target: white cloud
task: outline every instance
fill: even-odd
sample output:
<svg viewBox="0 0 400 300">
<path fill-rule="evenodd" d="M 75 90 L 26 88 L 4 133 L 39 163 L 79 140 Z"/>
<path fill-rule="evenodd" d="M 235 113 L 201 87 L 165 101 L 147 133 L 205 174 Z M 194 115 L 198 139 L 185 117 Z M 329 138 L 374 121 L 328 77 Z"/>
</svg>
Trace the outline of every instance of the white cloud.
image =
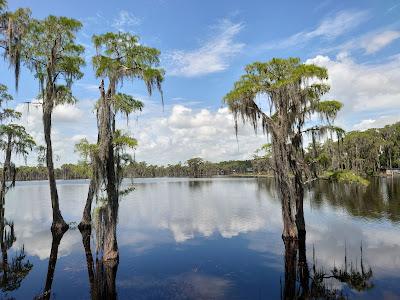
<svg viewBox="0 0 400 300">
<path fill-rule="evenodd" d="M 77 86 L 87 91 L 92 92 L 98 92 L 99 90 L 99 86 L 98 84 L 82 83 L 78 82 L 77 84 L 76 82 L 76 86 Z"/>
<path fill-rule="evenodd" d="M 205 42 L 197 49 L 186 51 L 188 50 L 175 50 L 166 55 L 165 59 L 168 66 L 167 71 L 171 75 L 190 77 L 199 76 L 225 70 L 229 65 L 229 59 L 240 52 L 244 48 L 244 43 L 239 43 L 234 40 L 235 38 L 243 28 L 243 24 L 239 23 L 233 23 L 229 20 L 223 19 L 216 28 L 216 32 L 214 36 Z"/>
<path fill-rule="evenodd" d="M 62 104 L 64 105 L 59 105 L 54 108 L 53 115 L 53 120 L 57 121 L 58 122 L 79 122 L 83 116 L 83 111 L 78 108 L 77 106 L 69 104 Z"/>
<path fill-rule="evenodd" d="M 334 15 L 325 18 L 315 29 L 308 31 L 302 31 L 295 34 L 283 40 L 276 42 L 272 44 L 270 43 L 262 47 L 263 48 L 271 49 L 278 48 L 284 48 L 300 44 L 303 45 L 307 42 L 315 38 L 334 39 L 350 31 L 355 28 L 363 22 L 368 19 L 368 13 L 365 11 L 360 11 L 356 12 L 352 11 L 340 11 Z"/>
<path fill-rule="evenodd" d="M 141 19 L 135 16 L 131 13 L 127 11 L 123 10 L 121 10 L 118 15 L 113 21 L 111 25 L 111 27 L 112 27 L 117 30 L 122 32 L 127 31 L 131 28 L 133 27 L 141 24 Z"/>
<path fill-rule="evenodd" d="M 392 124 L 400 121 L 400 113 L 396 115 L 394 115 L 380 116 L 379 118 L 375 119 L 365 119 L 358 123 L 353 126 L 354 131 L 355 130 L 366 130 L 372 128 L 380 128 L 385 126 L 386 125 Z"/>
<path fill-rule="evenodd" d="M 163 164 L 181 161 L 185 161 L 192 157 L 198 156 L 208 160 L 215 161 L 234 159 L 248 159 L 260 145 L 267 142 L 266 136 L 262 135 L 255 135 L 253 129 L 249 126 L 240 126 L 237 142 L 234 129 L 234 123 L 232 115 L 227 108 L 223 108 L 213 111 L 207 109 L 195 110 L 182 105 L 174 105 L 169 115 L 164 117 L 141 119 L 138 124 L 130 122 L 130 128 L 134 128 L 134 131 L 139 143 L 139 147 L 136 151 L 136 158 L 139 160 L 145 160 L 154 163 L 159 163 Z"/>
<path fill-rule="evenodd" d="M 363 40 L 361 46 L 366 50 L 364 51 L 368 54 L 372 54 L 377 52 L 391 43 L 397 39 L 400 38 L 400 31 L 394 31 L 388 30 L 390 31 L 385 31 L 368 37 Z"/>
<path fill-rule="evenodd" d="M 332 87 L 328 97 L 339 100 L 344 103 L 344 108 L 340 115 L 344 119 L 346 116 L 347 122 L 352 122 L 351 126 L 363 119 L 371 119 L 375 120 L 383 114 L 392 121 L 400 120 L 400 84 L 400 56 L 396 56 L 387 61 L 380 64 L 360 64 L 353 61 L 350 56 L 341 54 L 335 59 L 319 55 L 306 61 L 306 63 L 314 63 L 327 68 L 329 75 L 329 83 Z M 364 121 L 360 128 L 365 126 L 373 121 Z M 369 116 L 373 114 L 373 118 Z"/>
<path fill-rule="evenodd" d="M 96 123 L 94 115 L 88 107 L 94 102 L 85 100 L 75 105 L 68 104 L 56 106 L 54 109 L 52 119 L 52 140 L 55 164 L 58 166 L 64 163 L 69 163 L 76 162 L 78 158 L 74 151 L 74 146 L 80 137 L 92 137 L 96 127 Z M 18 104 L 15 109 L 21 112 L 23 116 L 20 122 L 26 129 L 28 133 L 32 135 L 37 145 L 45 145 L 44 139 L 42 117 L 42 107 L 39 105 L 29 105 L 29 112 L 27 104 Z M 27 163 L 33 165 L 37 165 L 37 153 L 33 152 L 28 157 Z M 23 161 L 16 159 L 16 164 L 23 164 Z"/>
</svg>

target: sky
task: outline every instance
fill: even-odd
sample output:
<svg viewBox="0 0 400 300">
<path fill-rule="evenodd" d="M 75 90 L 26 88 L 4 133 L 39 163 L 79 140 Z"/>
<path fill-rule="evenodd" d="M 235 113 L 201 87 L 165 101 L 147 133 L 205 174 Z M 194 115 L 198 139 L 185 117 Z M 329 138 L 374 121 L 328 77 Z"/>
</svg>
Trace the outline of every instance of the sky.
<svg viewBox="0 0 400 300">
<path fill-rule="evenodd" d="M 95 52 L 91 42 L 92 35 L 112 31 L 130 32 L 139 36 L 142 44 L 161 50 L 161 65 L 166 71 L 163 87 L 165 107 L 157 93 L 149 96 L 143 83 L 138 81 L 126 81 L 120 90 L 144 101 L 145 107 L 141 113 L 126 120 L 119 120 L 119 127 L 136 137 L 139 143 L 135 156 L 136 160 L 156 164 L 181 163 L 194 156 L 213 161 L 250 158 L 256 149 L 269 140 L 261 133 L 255 133 L 249 125 L 241 125 L 236 139 L 233 117 L 223 102 L 223 98 L 243 72 L 246 65 L 255 61 L 267 61 L 275 57 L 299 57 L 303 62 L 316 64 L 328 68 L 331 90 L 324 98 L 340 100 L 344 105 L 335 123 L 347 130 L 363 130 L 400 121 L 400 0 L 308 1 L 277 1 L 195 0 L 99 1 L 9 0 L 9 11 L 21 7 L 30 7 L 35 18 L 44 18 L 50 14 L 78 19 L 84 24 L 77 36 L 77 42 L 86 47 L 84 77 L 73 85 L 73 92 L 79 101 L 76 105 L 56 106 L 53 117 L 53 144 L 57 165 L 76 162 L 79 158 L 74 151 L 74 144 L 85 137 L 94 143 L 97 135 L 96 121 L 93 109 L 94 103 L 98 98 L 99 79 L 95 77 L 91 64 L 91 57 Z M 33 101 L 38 94 L 38 83 L 28 70 L 22 70 L 19 91 L 15 92 L 12 71 L 5 62 L 0 62 L 1 74 L 0 82 L 9 86 L 15 100 L 10 105 L 23 113 L 22 123 L 34 137 L 38 144 L 43 144 L 43 129 L 41 121 L 41 108 L 33 105 L 27 106 L 24 101 Z M 29 164 L 36 164 L 36 155 L 32 154 L 28 159 Z"/>
</svg>

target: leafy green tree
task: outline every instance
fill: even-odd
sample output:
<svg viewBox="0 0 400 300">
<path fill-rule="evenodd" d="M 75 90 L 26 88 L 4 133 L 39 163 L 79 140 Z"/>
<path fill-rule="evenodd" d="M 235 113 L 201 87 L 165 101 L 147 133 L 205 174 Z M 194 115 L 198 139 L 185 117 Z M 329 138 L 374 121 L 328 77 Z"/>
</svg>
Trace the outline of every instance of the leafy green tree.
<svg viewBox="0 0 400 300">
<path fill-rule="evenodd" d="M 19 78 L 22 55 L 22 44 L 31 20 L 31 13 L 29 9 L 25 8 L 19 8 L 14 12 L 6 11 L 8 1 L 2 0 L 0 2 L 0 46 L 4 51 L 4 57 L 10 62 L 10 66 L 14 68 L 15 84 L 16 89 L 18 90 Z"/>
<path fill-rule="evenodd" d="M 79 79 L 84 75 L 80 69 L 84 64 L 84 60 L 82 54 L 84 50 L 83 46 L 79 45 L 75 42 L 76 36 L 76 32 L 81 28 L 82 24 L 76 20 L 64 17 L 49 16 L 43 20 L 32 20 L 23 40 L 21 55 L 24 63 L 39 81 L 40 91 L 40 97 L 43 102 L 42 106 L 43 114 L 44 135 L 46 144 L 46 165 L 47 165 L 53 215 L 52 229 L 67 229 L 68 227 L 61 214 L 59 207 L 59 202 L 54 170 L 52 140 L 51 142 L 52 113 L 55 106 L 66 103 L 75 103 L 76 99 L 72 96 L 71 87 L 74 80 Z"/>
<path fill-rule="evenodd" d="M 197 158 L 192 158 L 188 160 L 187 161 L 186 163 L 189 169 L 190 175 L 191 177 L 195 177 L 196 178 L 201 176 L 202 175 L 200 171 L 201 171 L 201 167 L 204 163 L 204 160 L 201 158 L 195 157 Z"/>
<path fill-rule="evenodd" d="M 272 145 L 268 143 L 263 145 L 255 151 L 254 156 L 253 154 L 252 165 L 253 169 L 256 174 L 267 173 L 271 170 L 272 150 Z"/>
<path fill-rule="evenodd" d="M 92 60 L 96 76 L 102 79 L 100 85 L 100 98 L 97 104 L 98 134 L 97 144 L 98 152 L 93 174 L 98 174 L 98 178 L 94 177 L 96 190 L 95 195 L 101 190 L 106 190 L 105 205 L 100 214 L 101 222 L 97 222 L 104 228 L 103 258 L 105 261 L 118 259 L 118 249 L 116 237 L 116 224 L 118 217 L 118 201 L 120 193 L 119 157 L 118 132 L 116 126 L 116 114 L 121 113 L 126 116 L 142 108 L 143 104 L 129 95 L 118 93 L 117 88 L 127 79 L 138 79 L 144 82 L 150 95 L 155 87 L 161 92 L 161 84 L 163 80 L 164 71 L 158 67 L 160 52 L 154 48 L 147 47 L 139 43 L 138 37 L 128 33 L 107 33 L 93 36 L 93 40 L 97 53 Z M 133 140 L 128 141 L 124 138 L 125 145 L 133 145 Z M 107 80 L 107 87 L 104 85 Z"/>
<path fill-rule="evenodd" d="M 328 76 L 326 69 L 312 64 L 302 64 L 298 58 L 279 59 L 275 58 L 268 62 L 256 62 L 246 66 L 244 75 L 234 84 L 234 88 L 223 98 L 234 115 L 237 130 L 237 124 L 239 117 L 248 122 L 256 129 L 261 126 L 263 132 L 269 134 L 271 138 L 274 161 L 274 171 L 277 181 L 279 194 L 282 204 L 282 212 L 284 224 L 283 238 L 297 238 L 299 232 L 305 232 L 305 226 L 303 208 L 304 187 L 303 186 L 304 164 L 302 143 L 306 122 L 315 114 L 319 114 L 322 120 L 330 121 L 336 114 L 338 105 L 336 101 L 321 101 L 321 97 L 329 91 L 329 86 L 325 83 Z M 290 177 L 294 174 L 294 180 Z"/>
<path fill-rule="evenodd" d="M 35 145 L 33 138 L 28 134 L 23 126 L 15 124 L 2 124 L 0 127 L 0 149 L 5 152 L 5 160 L 3 165 L 2 174 L 2 184 L 0 194 L 0 198 L 4 204 L 5 194 L 9 188 L 15 184 L 15 178 L 16 174 L 15 165 L 11 162 L 12 153 L 26 157 Z M 6 186 L 6 180 L 11 180 L 11 185 Z"/>
<path fill-rule="evenodd" d="M 23 248 L 19 251 L 17 251 L 15 256 L 10 262 L 8 256 L 8 251 L 13 245 L 16 240 L 13 222 L 10 222 L 5 219 L 5 195 L 8 190 L 15 185 L 16 171 L 15 165 L 12 162 L 12 153 L 26 157 L 29 151 L 34 147 L 35 143 L 30 135 L 26 131 L 24 127 L 13 122 L 20 119 L 22 114 L 12 109 L 3 109 L 0 113 L 0 120 L 3 124 L 0 124 L 0 150 L 5 153 L 5 159 L 1 173 L 0 208 L 0 244 L 2 256 L 2 263 L 0 269 L 0 288 L 4 291 L 11 291 L 19 288 L 23 279 L 27 276 L 33 266 L 29 261 L 25 261 L 26 256 Z M 12 95 L 8 94 L 6 85 L 0 84 L 0 106 L 12 99 Z M 8 179 L 12 182 L 7 185 Z"/>
<path fill-rule="evenodd" d="M 5 109 L 0 112 L 0 120 L 4 123 L 0 125 L 0 148 L 5 154 L 5 159 L 1 174 L 1 180 L 0 201 L 3 206 L 5 202 L 5 195 L 9 188 L 15 186 L 16 170 L 15 166 L 12 162 L 12 153 L 26 157 L 35 145 L 33 138 L 28 134 L 23 126 L 13 123 L 15 121 L 20 119 L 21 113 L 11 109 Z M 7 87 L 0 84 L 0 107 L 5 102 L 9 101 L 13 98 L 7 92 Z M 7 180 L 11 180 L 11 183 L 7 186 Z"/>
</svg>

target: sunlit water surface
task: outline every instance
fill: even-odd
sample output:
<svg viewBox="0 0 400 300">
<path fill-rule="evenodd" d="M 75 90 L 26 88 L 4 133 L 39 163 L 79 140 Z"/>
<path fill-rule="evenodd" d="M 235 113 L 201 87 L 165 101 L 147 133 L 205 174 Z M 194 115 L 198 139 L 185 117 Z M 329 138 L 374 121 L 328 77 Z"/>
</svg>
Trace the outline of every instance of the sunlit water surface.
<svg viewBox="0 0 400 300">
<path fill-rule="evenodd" d="M 168 178 L 150 179 L 134 179 L 136 190 L 121 200 L 118 224 L 118 243 L 120 251 L 120 260 L 115 282 L 118 299 L 280 299 L 285 281 L 284 246 L 281 236 L 282 223 L 280 207 L 272 179 L 236 178 L 194 179 Z M 374 179 L 368 188 L 358 188 L 319 182 L 306 192 L 305 213 L 307 228 L 307 258 L 310 269 L 314 265 L 328 274 L 334 266 L 343 267 L 346 252 L 348 264 L 359 269 L 361 250 L 364 267 L 372 270 L 371 286 L 367 290 L 359 291 L 337 281 L 328 280 L 327 288 L 340 290 L 351 299 L 400 299 L 400 179 Z M 16 240 L 8 253 L 9 260 L 24 247 L 26 257 L 33 266 L 28 275 L 11 291 L 2 291 L 3 298 L 32 299 L 44 290 L 52 239 L 50 230 L 51 220 L 51 208 L 47 182 L 21 182 L 7 195 L 5 211 L 6 220 L 14 222 Z M 59 299 L 90 299 L 90 292 L 86 258 L 79 230 L 72 228 L 62 237 L 52 288 L 52 297 Z M 86 197 L 88 181 L 58 181 L 61 210 L 67 222 L 79 222 Z M 95 258 L 95 247 L 92 240 L 92 250 Z"/>
</svg>

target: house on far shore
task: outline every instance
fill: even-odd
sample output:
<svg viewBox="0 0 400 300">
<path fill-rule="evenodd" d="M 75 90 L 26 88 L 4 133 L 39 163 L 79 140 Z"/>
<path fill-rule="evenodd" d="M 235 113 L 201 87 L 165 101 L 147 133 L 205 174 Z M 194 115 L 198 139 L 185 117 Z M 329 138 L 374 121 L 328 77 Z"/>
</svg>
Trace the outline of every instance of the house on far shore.
<svg viewBox="0 0 400 300">
<path fill-rule="evenodd" d="M 400 175 L 400 168 L 388 168 L 382 167 L 381 169 L 381 173 L 382 175 L 391 176 L 396 175 Z"/>
<path fill-rule="evenodd" d="M 250 168 L 246 168 L 246 173 L 253 173 L 254 169 L 253 171 L 253 168 L 249 167 Z"/>
</svg>

